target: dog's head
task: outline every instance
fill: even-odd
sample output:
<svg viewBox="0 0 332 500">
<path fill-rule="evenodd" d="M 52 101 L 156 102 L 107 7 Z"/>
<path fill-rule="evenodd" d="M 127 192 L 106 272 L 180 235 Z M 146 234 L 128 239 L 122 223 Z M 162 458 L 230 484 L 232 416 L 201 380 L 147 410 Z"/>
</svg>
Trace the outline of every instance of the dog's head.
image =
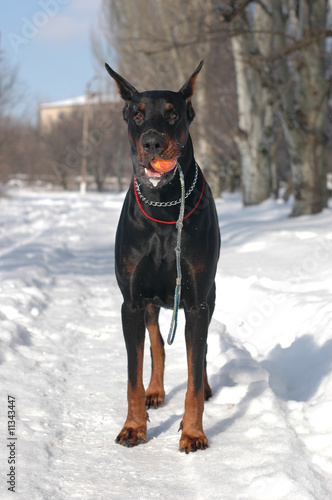
<svg viewBox="0 0 332 500">
<path fill-rule="evenodd" d="M 140 93 L 133 86 L 106 64 L 105 67 L 118 86 L 119 92 L 126 104 L 123 110 L 123 116 L 128 125 L 128 132 L 132 155 L 135 175 L 139 178 L 140 182 L 148 183 L 154 187 L 163 185 L 173 177 L 177 160 L 181 161 L 181 155 L 187 143 L 189 134 L 189 127 L 195 115 L 191 102 L 197 77 L 203 65 L 202 60 L 194 72 L 178 92 L 166 91 L 149 91 Z"/>
</svg>

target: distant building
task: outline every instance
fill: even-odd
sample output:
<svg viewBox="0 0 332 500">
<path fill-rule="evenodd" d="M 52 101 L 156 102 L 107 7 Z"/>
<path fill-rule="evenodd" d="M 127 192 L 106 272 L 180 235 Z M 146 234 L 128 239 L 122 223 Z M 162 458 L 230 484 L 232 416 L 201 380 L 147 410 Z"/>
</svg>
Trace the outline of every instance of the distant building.
<svg viewBox="0 0 332 500">
<path fill-rule="evenodd" d="M 105 109 L 105 106 L 111 109 L 114 104 L 118 104 L 121 100 L 119 94 L 115 93 L 113 94 L 91 94 L 88 99 L 86 95 L 64 100 L 40 104 L 39 107 L 39 126 L 41 131 L 47 131 L 50 127 L 52 123 L 54 123 L 62 117 L 75 115 L 79 116 L 83 116 L 83 112 L 87 103 L 90 109 L 96 109 L 100 108 Z"/>
</svg>

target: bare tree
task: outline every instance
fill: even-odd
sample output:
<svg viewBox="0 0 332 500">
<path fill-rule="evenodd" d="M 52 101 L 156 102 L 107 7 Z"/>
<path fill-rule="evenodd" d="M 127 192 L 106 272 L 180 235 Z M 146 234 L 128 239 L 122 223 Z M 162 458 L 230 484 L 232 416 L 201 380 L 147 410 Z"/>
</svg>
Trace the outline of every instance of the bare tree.
<svg viewBox="0 0 332 500">
<path fill-rule="evenodd" d="M 231 1 L 221 9 L 224 19 L 230 23 L 236 65 L 239 113 L 239 132 L 237 139 L 242 161 L 244 193 L 244 203 L 257 203 L 269 195 L 268 188 L 274 172 L 268 169 L 271 164 L 271 128 L 276 114 L 282 123 L 290 157 L 295 200 L 292 215 L 310 214 L 320 212 L 326 204 L 326 186 L 327 152 L 326 129 L 327 104 L 331 81 L 327 80 L 326 49 L 325 39 L 332 35 L 331 31 L 326 29 L 328 0 L 277 1 L 269 2 L 265 1 L 242 0 L 237 6 Z M 246 193 L 250 193 L 249 200 Z"/>
<path fill-rule="evenodd" d="M 284 57 L 278 60 L 279 97 L 281 104 L 281 119 L 291 158 L 292 178 L 295 194 L 295 200 L 292 215 L 313 214 L 319 212 L 326 206 L 327 198 L 326 176 L 327 170 L 327 120 L 328 98 L 330 91 L 330 83 L 327 79 L 326 50 L 325 37 L 332 34 L 326 31 L 328 1 L 324 0 L 317 0 L 313 2 L 306 0 L 293 5 L 289 10 L 288 19 L 284 15 L 280 1 L 274 8 L 272 15 L 275 20 L 277 29 L 286 31 L 288 24 L 293 40 L 294 47 L 287 45 L 285 37 L 276 36 L 277 51 L 285 54 L 289 53 L 288 59 Z M 298 50 L 289 50 L 298 46 Z"/>
<path fill-rule="evenodd" d="M 108 45 L 115 49 L 118 57 L 118 68 L 138 89 L 166 88 L 178 91 L 200 60 L 205 58 L 205 66 L 196 85 L 194 106 L 197 111 L 193 131 L 196 127 L 196 158 L 206 173 L 215 195 L 220 196 L 222 182 L 221 171 L 221 163 L 234 155 L 221 153 L 223 143 L 228 145 L 233 142 L 229 139 L 229 119 L 235 112 L 234 106 L 229 104 L 222 95 L 220 81 L 234 77 L 233 67 L 229 68 L 229 53 L 225 52 L 224 60 L 227 70 L 223 76 L 223 67 L 213 54 L 220 52 L 211 28 L 215 24 L 214 0 L 190 0 L 186 2 L 179 0 L 166 1 L 162 0 L 104 0 L 102 12 L 102 30 Z M 220 123 L 220 112 L 218 117 L 218 108 L 223 98 L 225 110 L 229 105 L 227 117 L 223 116 L 224 127 L 217 134 L 215 119 Z M 212 80 L 217 83 L 213 88 L 211 84 Z M 227 153 L 233 150 L 232 146 L 228 148 Z M 218 36 L 220 41 L 220 26 Z"/>
<path fill-rule="evenodd" d="M 80 171 L 82 148 L 77 151 L 77 146 L 81 143 L 82 127 L 82 119 L 74 115 L 61 117 L 52 123 L 48 129 L 42 134 L 42 138 L 46 153 L 47 165 L 50 173 L 54 175 L 58 183 L 60 183 L 64 189 L 68 188 L 74 177 L 78 176 Z"/>
<path fill-rule="evenodd" d="M 0 34 L 0 170 L 1 178 L 4 179 L 8 173 L 12 157 L 12 150 L 15 140 L 15 135 L 13 135 L 13 131 L 15 128 L 13 120 L 9 119 L 8 114 L 15 100 L 17 93 L 17 74 L 14 68 L 11 67 L 5 57 L 5 55 L 1 49 L 1 32 Z"/>
<path fill-rule="evenodd" d="M 12 67 L 11 67 L 6 58 L 4 53 L 1 49 L 1 32 L 0 34 L 0 117 L 4 117 L 8 112 L 13 104 L 14 104 L 17 97 L 18 85 L 18 80 L 17 71 Z"/>
<path fill-rule="evenodd" d="M 30 176 L 39 165 L 38 160 L 36 134 L 36 128 L 29 124 L 25 124 L 18 119 L 12 116 L 13 107 L 20 98 L 21 92 L 21 86 L 16 69 L 9 62 L 1 48 L 1 33 L 0 36 L 0 182 L 6 182 L 12 174 L 24 173 Z"/>
<path fill-rule="evenodd" d="M 87 136 L 83 139 L 82 134 L 83 112 L 79 112 L 59 118 L 43 133 L 42 138 L 45 150 L 46 162 L 49 173 L 54 175 L 59 183 L 66 189 L 70 186 L 81 173 L 82 160 L 85 158 L 87 173 L 93 177 L 98 191 L 102 191 L 107 177 L 111 175 L 117 177 L 120 190 L 122 178 L 126 173 L 125 164 L 126 157 L 129 161 L 129 153 L 124 156 L 120 154 L 124 149 L 123 143 L 127 143 L 125 128 L 120 125 L 121 115 L 121 103 L 117 105 L 98 106 L 90 110 L 90 115 Z"/>
<path fill-rule="evenodd" d="M 235 134 L 235 139 L 240 155 L 242 170 L 243 200 L 245 205 L 258 203 L 266 199 L 270 196 L 272 185 L 272 174 L 271 143 L 273 139 L 272 131 L 274 110 L 273 101 L 271 97 L 271 90 L 267 84 L 263 71 L 258 71 L 254 64 L 248 64 L 248 58 L 252 59 L 256 53 L 265 54 L 269 53 L 273 38 L 272 33 L 272 18 L 267 14 L 262 5 L 258 4 L 254 16 L 249 16 L 244 10 L 240 16 L 236 16 L 231 24 L 233 53 L 235 64 L 238 101 L 238 128 Z M 265 26 L 266 33 L 260 33 L 261 26 Z"/>
<path fill-rule="evenodd" d="M 131 176 L 132 172 L 130 165 L 130 156 L 127 144 L 127 136 L 125 127 L 122 126 L 122 114 L 119 107 L 115 105 L 115 109 L 100 109 L 92 118 L 88 138 L 90 145 L 90 150 L 87 158 L 88 172 L 94 177 L 98 192 L 103 190 L 107 176 L 113 176 L 117 178 L 118 186 L 120 192 L 123 188 L 122 184 L 124 175 Z"/>
</svg>

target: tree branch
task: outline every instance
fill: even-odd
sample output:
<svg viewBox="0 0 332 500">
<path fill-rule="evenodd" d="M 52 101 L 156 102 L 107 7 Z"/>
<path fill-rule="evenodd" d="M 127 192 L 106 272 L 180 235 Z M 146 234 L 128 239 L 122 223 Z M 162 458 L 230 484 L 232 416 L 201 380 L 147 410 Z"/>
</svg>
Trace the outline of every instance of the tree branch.
<svg viewBox="0 0 332 500">
<path fill-rule="evenodd" d="M 215 7 L 215 9 L 220 11 L 225 21 L 225 22 L 229 23 L 233 21 L 234 18 L 238 16 L 245 10 L 247 6 L 255 0 L 243 0 L 243 1 L 239 6 L 235 7 L 228 5 L 224 4 L 220 4 L 220 5 Z"/>
<path fill-rule="evenodd" d="M 268 62 L 272 62 L 276 60 L 287 56 L 312 44 L 330 37 L 332 37 L 332 30 L 327 30 L 320 32 L 293 43 L 293 44 L 288 46 L 283 50 L 278 53 L 267 56 L 258 56 Z"/>
</svg>

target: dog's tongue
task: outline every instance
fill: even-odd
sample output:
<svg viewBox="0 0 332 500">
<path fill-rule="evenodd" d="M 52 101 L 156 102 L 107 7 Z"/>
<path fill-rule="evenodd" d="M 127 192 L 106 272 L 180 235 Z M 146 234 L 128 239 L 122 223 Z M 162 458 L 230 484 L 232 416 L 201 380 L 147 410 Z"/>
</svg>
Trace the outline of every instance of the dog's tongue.
<svg viewBox="0 0 332 500">
<path fill-rule="evenodd" d="M 162 174 L 170 171 L 174 169 L 176 165 L 177 161 L 177 159 L 176 158 L 168 159 L 155 158 L 149 162 L 153 170 L 158 173 Z"/>
<path fill-rule="evenodd" d="M 148 177 L 152 177 L 157 178 L 161 177 L 162 174 L 154 170 L 149 163 L 148 167 L 145 167 L 145 175 Z"/>
</svg>

